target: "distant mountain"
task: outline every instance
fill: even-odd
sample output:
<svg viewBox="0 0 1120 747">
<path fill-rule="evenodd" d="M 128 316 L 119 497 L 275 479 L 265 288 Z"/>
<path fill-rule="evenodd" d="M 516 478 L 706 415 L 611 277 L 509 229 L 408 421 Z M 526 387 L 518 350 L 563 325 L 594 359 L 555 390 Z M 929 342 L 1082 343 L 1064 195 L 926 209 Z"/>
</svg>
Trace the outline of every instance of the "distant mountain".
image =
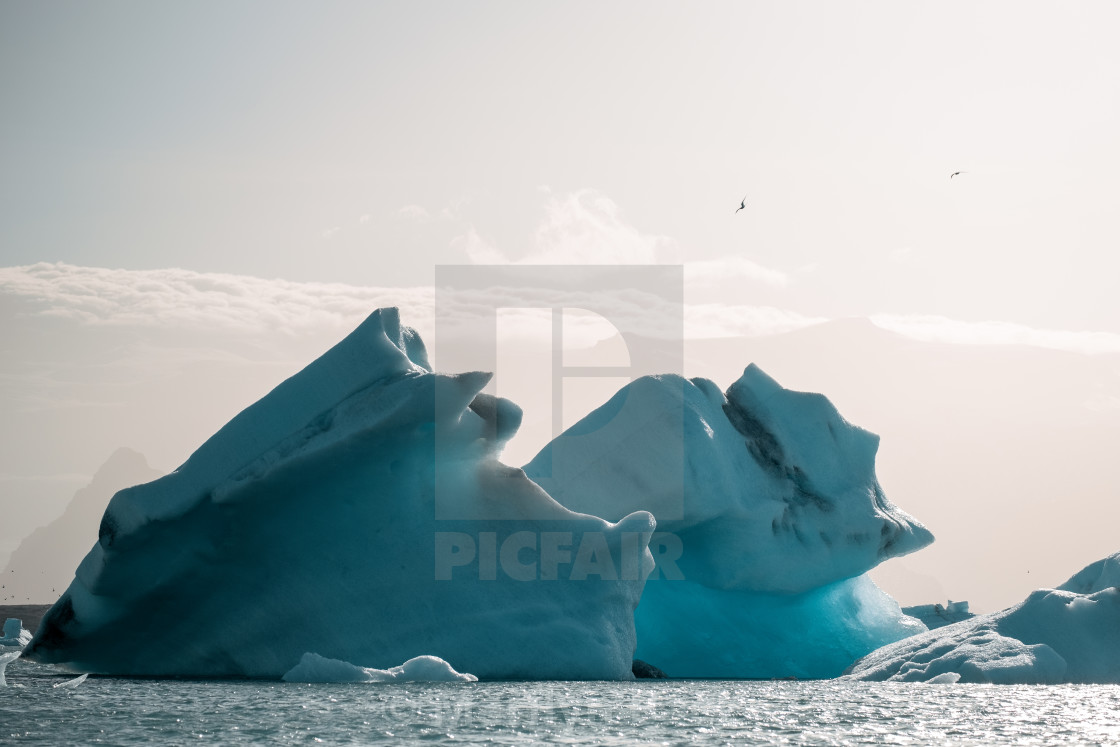
<svg viewBox="0 0 1120 747">
<path fill-rule="evenodd" d="M 101 518 L 112 496 L 120 489 L 153 480 L 163 473 L 148 466 L 145 457 L 133 450 L 122 448 L 115 451 L 94 476 L 89 485 L 77 491 L 62 515 L 47 526 L 36 529 L 19 544 L 0 576 L 0 604 L 38 604 L 53 603 L 69 585 L 80 561 L 97 540 Z"/>
</svg>

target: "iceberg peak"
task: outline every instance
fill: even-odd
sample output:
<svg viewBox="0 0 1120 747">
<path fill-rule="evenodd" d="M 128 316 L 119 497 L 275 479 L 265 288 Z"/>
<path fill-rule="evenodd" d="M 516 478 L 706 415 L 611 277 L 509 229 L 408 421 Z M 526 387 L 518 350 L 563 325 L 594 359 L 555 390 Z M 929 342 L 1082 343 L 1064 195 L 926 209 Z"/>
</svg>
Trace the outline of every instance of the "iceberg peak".
<svg viewBox="0 0 1120 747">
<path fill-rule="evenodd" d="M 713 588 L 798 593 L 863 573 L 887 558 L 913 552 L 933 541 L 930 531 L 888 501 L 874 473 L 878 436 L 847 422 L 824 395 L 787 390 L 753 363 L 722 395 L 712 381 L 668 375 L 638 378 L 554 440 L 525 466 L 526 473 L 566 507 L 615 519 L 634 510 L 650 510 L 657 519 L 659 531 L 679 535 L 687 548 L 680 567 L 689 579 Z"/>
</svg>

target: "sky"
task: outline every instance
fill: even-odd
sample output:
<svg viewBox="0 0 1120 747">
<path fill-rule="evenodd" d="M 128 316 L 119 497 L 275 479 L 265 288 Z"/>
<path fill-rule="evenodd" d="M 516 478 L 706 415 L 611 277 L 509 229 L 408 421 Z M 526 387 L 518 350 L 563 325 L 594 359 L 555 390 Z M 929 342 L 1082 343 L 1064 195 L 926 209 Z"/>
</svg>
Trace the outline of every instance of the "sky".
<svg viewBox="0 0 1120 747">
<path fill-rule="evenodd" d="M 55 514 L 118 445 L 136 448 L 169 470 L 228 418 L 332 344 L 377 305 L 400 305 L 405 321 L 428 333 L 436 266 L 463 264 L 538 263 L 683 264 L 686 337 L 751 340 L 858 317 L 915 343 L 987 351 L 967 362 L 1007 373 L 1005 351 L 1025 347 L 1069 359 L 1044 383 L 1057 389 L 1072 367 L 1102 383 L 1073 405 L 1107 418 L 1120 409 L 1120 305 L 1116 301 L 1120 132 L 1120 7 L 1108 2 L 578 3 L 0 2 L 0 394 L 9 413 L 0 426 L 0 500 L 8 513 L 0 553 Z M 1115 517 L 1116 480 L 1103 468 L 1077 478 L 1089 515 Z M 809 355 L 789 377 L 827 395 L 848 385 Z M 944 377 L 928 369 L 914 370 L 907 391 L 942 402 Z M 709 368 L 724 375 L 747 364 L 741 346 L 725 343 Z M 1071 537 L 1068 552 L 1055 560 L 1056 583 L 1098 556 L 1079 558 Z M 510 461 L 531 457 L 541 436 L 528 421 Z M 855 421 L 907 437 L 904 424 Z M 940 563 L 961 553 L 950 532 Z M 923 506 L 895 500 L 921 519 Z"/>
</svg>

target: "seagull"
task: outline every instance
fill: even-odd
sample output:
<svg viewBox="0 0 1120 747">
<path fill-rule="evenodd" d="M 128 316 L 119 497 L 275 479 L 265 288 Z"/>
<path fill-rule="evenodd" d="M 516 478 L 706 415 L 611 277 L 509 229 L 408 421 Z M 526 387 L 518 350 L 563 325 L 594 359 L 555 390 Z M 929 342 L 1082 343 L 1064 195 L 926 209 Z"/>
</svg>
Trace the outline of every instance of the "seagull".
<svg viewBox="0 0 1120 747">
<path fill-rule="evenodd" d="M 952 173 L 951 172 L 950 179 L 954 177 L 963 173 L 969 173 L 965 171 L 956 171 Z"/>
<path fill-rule="evenodd" d="M 735 212 L 736 213 L 740 210 L 744 209 L 746 207 L 745 202 L 745 196 L 744 196 L 739 207 Z"/>
</svg>

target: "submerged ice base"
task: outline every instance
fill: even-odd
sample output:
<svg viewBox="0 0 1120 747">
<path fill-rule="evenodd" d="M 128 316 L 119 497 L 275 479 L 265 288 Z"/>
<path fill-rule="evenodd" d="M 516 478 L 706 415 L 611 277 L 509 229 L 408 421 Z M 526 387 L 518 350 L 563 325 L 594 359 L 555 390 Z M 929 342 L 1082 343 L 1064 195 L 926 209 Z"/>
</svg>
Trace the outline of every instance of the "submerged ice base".
<svg viewBox="0 0 1120 747">
<path fill-rule="evenodd" d="M 609 522 L 562 507 L 518 470 L 497 462 L 500 446 L 516 432 L 522 414 L 516 404 L 480 393 L 491 375 L 478 372 L 450 375 L 431 373 L 423 344 L 414 331 L 400 324 L 395 308 L 376 311 L 347 338 L 230 421 L 171 475 L 115 494 L 105 513 L 98 542 L 83 561 L 71 586 L 44 618 L 25 655 L 80 671 L 108 674 L 281 677 L 308 651 L 366 668 L 387 669 L 416 656 L 434 654 L 458 669 L 489 678 L 568 679 L 630 679 L 635 640 L 633 612 L 653 561 L 645 545 L 655 525 L 650 514 L 638 511 Z M 544 576 L 550 539 L 559 535 L 572 547 L 593 546 L 632 573 Z M 481 547 L 491 536 L 503 546 L 513 536 L 514 551 L 491 572 Z M 467 558 L 464 536 L 477 543 L 473 556 Z"/>
<path fill-rule="evenodd" d="M 637 658 L 654 662 L 671 677 L 824 679 L 839 676 L 856 659 L 880 646 L 927 630 L 924 625 L 901 614 L 897 603 L 864 575 L 795 595 L 770 594 L 746 591 L 714 589 L 685 581 L 654 580 L 647 583 L 636 617 L 638 641 Z"/>
</svg>

